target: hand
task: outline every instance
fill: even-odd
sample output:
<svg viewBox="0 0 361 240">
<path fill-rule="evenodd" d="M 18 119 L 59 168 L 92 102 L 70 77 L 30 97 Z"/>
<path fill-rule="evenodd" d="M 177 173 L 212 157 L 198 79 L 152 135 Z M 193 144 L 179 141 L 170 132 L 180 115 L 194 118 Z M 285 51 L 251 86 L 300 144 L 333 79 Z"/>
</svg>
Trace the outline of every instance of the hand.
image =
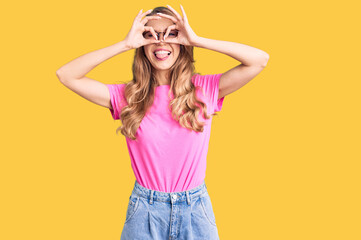
<svg viewBox="0 0 361 240">
<path fill-rule="evenodd" d="M 157 40 L 157 36 L 153 28 L 149 26 L 143 26 L 149 21 L 147 20 L 157 19 L 161 19 L 161 17 L 159 16 L 151 16 L 145 17 L 142 21 L 141 19 L 152 11 L 152 9 L 146 12 L 142 13 L 142 9 L 135 18 L 131 29 L 125 38 L 124 41 L 126 45 L 127 46 L 132 49 L 134 48 L 138 48 L 144 45 L 146 45 L 154 43 L 158 43 L 161 41 Z M 154 39 L 146 39 L 142 36 L 144 31 L 148 31 L 152 33 L 154 37 Z"/>
<path fill-rule="evenodd" d="M 188 22 L 188 20 L 185 12 L 182 6 L 183 5 L 180 5 L 184 18 L 174 10 L 171 6 L 167 5 L 167 6 L 176 16 L 176 18 L 172 16 L 165 14 L 161 13 L 157 13 L 158 15 L 169 19 L 173 21 L 175 24 L 168 27 L 166 32 L 164 36 L 164 41 L 168 43 L 174 43 L 181 44 L 187 46 L 194 46 L 195 41 L 198 37 L 191 28 Z M 174 29 L 178 30 L 178 34 L 176 38 L 172 38 L 166 39 L 169 34 L 171 30 L 173 30 Z"/>
</svg>

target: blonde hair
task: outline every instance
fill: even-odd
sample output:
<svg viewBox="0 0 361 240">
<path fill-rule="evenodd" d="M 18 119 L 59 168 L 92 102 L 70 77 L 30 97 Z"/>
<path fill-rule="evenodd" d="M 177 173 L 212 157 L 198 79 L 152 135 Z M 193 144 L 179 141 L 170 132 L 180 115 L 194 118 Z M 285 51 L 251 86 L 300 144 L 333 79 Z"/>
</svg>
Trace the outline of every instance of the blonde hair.
<svg viewBox="0 0 361 240">
<path fill-rule="evenodd" d="M 203 132 L 205 122 L 200 122 L 197 117 L 202 108 L 203 118 L 208 119 L 217 113 L 208 116 L 206 104 L 199 100 L 196 96 L 196 89 L 191 80 L 194 75 L 199 74 L 195 72 L 193 53 L 193 46 L 188 46 L 180 45 L 180 53 L 174 65 L 169 70 L 170 76 L 170 89 L 173 93 L 174 97 L 169 104 L 169 108 L 172 114 L 172 118 L 177 121 L 182 127 L 199 132 Z M 148 109 L 152 106 L 154 100 L 155 90 L 157 84 L 154 73 L 154 69 L 150 62 L 145 55 L 144 46 L 136 49 L 132 67 L 133 79 L 125 85 L 124 92 L 124 96 L 128 104 L 121 109 L 120 116 L 122 124 L 116 131 L 133 140 L 136 140 L 136 132 L 139 127 L 142 120 L 146 114 Z M 165 7 L 156 7 L 147 16 L 155 15 L 159 12 L 170 15 L 175 16 L 172 11 Z M 170 96 L 170 91 L 167 95 Z"/>
</svg>

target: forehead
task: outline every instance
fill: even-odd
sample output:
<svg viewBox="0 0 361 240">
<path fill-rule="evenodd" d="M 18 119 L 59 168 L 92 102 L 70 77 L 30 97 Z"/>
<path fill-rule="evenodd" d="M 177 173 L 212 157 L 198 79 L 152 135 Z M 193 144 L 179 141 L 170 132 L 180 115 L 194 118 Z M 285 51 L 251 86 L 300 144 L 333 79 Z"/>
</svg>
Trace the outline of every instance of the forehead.
<svg viewBox="0 0 361 240">
<path fill-rule="evenodd" d="M 149 20 L 145 25 L 145 26 L 149 26 L 153 27 L 154 30 L 159 32 L 164 31 L 168 28 L 167 27 L 174 24 L 170 19 L 164 18 L 159 19 Z"/>
</svg>

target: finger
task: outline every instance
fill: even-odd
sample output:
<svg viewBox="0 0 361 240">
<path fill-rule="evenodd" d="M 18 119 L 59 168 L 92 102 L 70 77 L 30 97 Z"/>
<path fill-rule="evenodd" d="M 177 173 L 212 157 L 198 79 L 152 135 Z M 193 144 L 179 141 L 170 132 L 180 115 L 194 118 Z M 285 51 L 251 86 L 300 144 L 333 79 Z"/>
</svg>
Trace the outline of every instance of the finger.
<svg viewBox="0 0 361 240">
<path fill-rule="evenodd" d="M 158 40 L 152 39 L 149 39 L 145 40 L 145 45 L 156 43 L 157 43 L 161 42 Z"/>
<path fill-rule="evenodd" d="M 136 19 L 138 19 L 141 14 L 143 10 L 144 9 L 141 9 L 135 18 Z"/>
<path fill-rule="evenodd" d="M 141 19 L 146 15 L 150 13 L 153 9 L 151 9 L 147 11 L 143 13 L 142 12 L 140 19 Z"/>
<path fill-rule="evenodd" d="M 150 31 L 156 40 L 158 40 L 158 37 L 153 28 L 154 27 L 147 26 L 143 27 L 146 29 L 144 30 Z"/>
<path fill-rule="evenodd" d="M 177 23 L 178 20 L 172 16 L 166 14 L 160 13 L 156 13 L 159 15 L 163 17 L 167 18 L 171 20 L 175 23 Z"/>
<path fill-rule="evenodd" d="M 180 5 L 184 19 L 187 23 L 188 21 L 188 20 L 184 9 L 182 5 Z"/>
<path fill-rule="evenodd" d="M 179 15 L 181 14 L 179 14 L 169 5 L 166 6 L 176 15 L 179 20 L 182 20 L 182 17 Z"/>
<path fill-rule="evenodd" d="M 171 39 L 173 38 L 169 38 L 163 41 L 166 43 L 173 43 L 180 44 L 178 40 L 178 39 L 175 38 Z"/>
<path fill-rule="evenodd" d="M 153 20 L 160 19 L 162 18 L 159 16 L 147 16 L 149 17 L 145 17 L 145 18 L 141 20 L 141 24 L 145 25 L 149 20 Z"/>
<path fill-rule="evenodd" d="M 164 36 L 164 40 L 167 38 L 171 30 L 176 29 L 176 26 L 175 25 L 172 25 L 168 26 L 167 30 Z"/>
</svg>

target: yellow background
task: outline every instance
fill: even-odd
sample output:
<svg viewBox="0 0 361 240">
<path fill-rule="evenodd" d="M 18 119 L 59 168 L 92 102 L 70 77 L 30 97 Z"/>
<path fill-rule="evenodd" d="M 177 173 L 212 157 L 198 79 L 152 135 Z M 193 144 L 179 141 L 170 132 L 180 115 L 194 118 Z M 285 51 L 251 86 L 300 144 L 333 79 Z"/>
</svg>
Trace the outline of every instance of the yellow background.
<svg viewBox="0 0 361 240">
<path fill-rule="evenodd" d="M 119 240 L 125 217 L 127 204 L 135 180 L 132 170 L 124 136 L 114 133 L 120 122 L 112 119 L 109 110 L 86 100 L 65 87 L 58 80 L 55 73 L 58 68 L 85 53 L 111 45 L 124 39 L 140 9 L 146 10 L 168 4 L 181 14 L 179 3 L 183 5 L 192 28 L 197 35 L 207 38 L 237 42 L 261 49 L 271 55 L 267 66 L 260 74 L 239 90 L 225 97 L 223 109 L 213 120 L 212 134 L 209 149 L 206 181 L 211 198 L 221 239 L 264 240 L 332 239 L 347 240 L 361 239 L 360 200 L 360 39 L 358 35 L 360 26 L 359 9 L 355 1 L 226 1 L 19 1 L 3 3 L 1 10 L 1 111 L 1 158 L 0 239 L 63 240 Z M 109 59 L 86 75 L 104 83 L 130 80 L 134 49 Z M 205 49 L 195 48 L 196 69 L 203 74 L 223 73 L 240 63 L 227 55 Z"/>
</svg>

